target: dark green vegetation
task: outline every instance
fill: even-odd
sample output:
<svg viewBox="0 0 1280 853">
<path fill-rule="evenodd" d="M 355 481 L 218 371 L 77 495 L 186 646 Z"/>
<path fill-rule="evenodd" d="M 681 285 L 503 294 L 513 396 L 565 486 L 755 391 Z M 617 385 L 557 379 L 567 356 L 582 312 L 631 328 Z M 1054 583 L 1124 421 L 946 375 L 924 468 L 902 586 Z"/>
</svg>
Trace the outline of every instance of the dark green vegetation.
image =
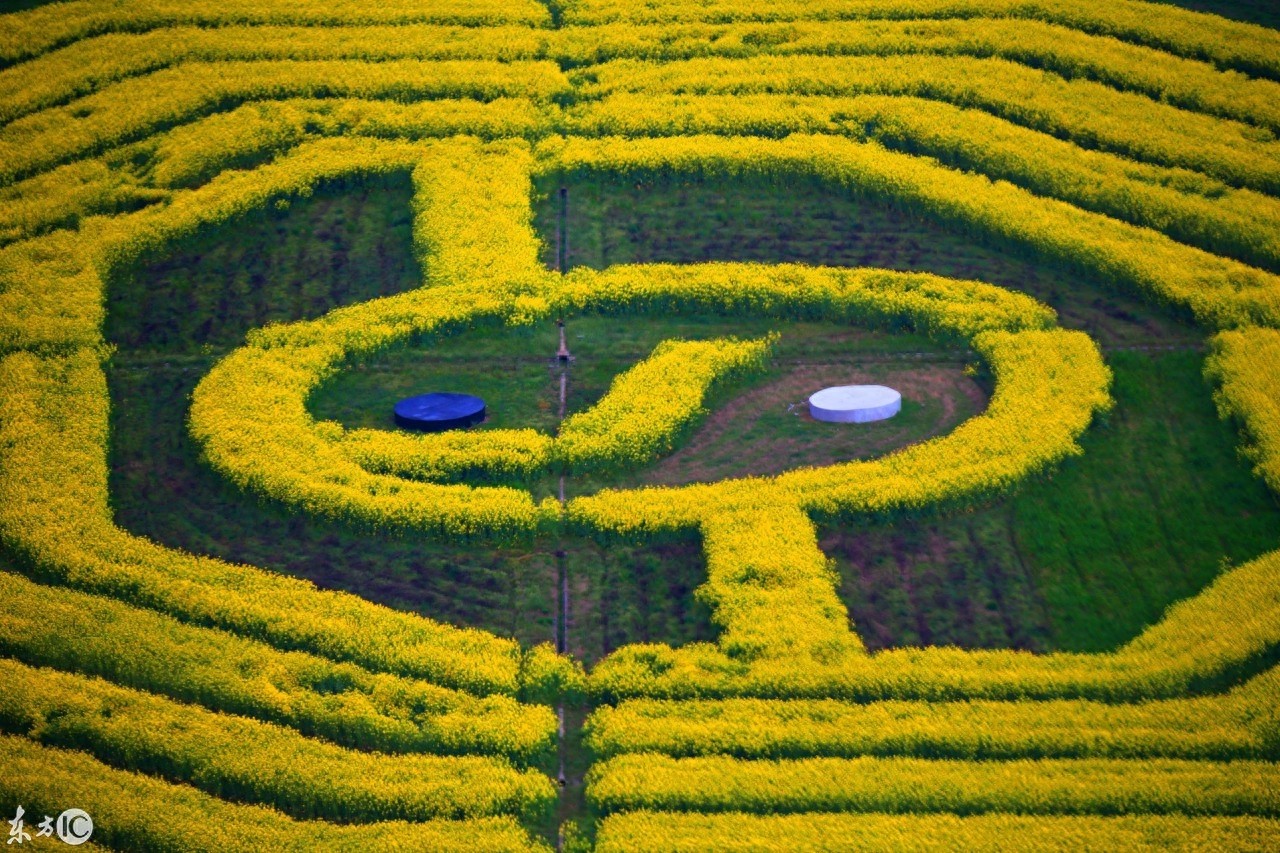
<svg viewBox="0 0 1280 853">
<path fill-rule="evenodd" d="M 1272 0 L 1155 0 L 1155 1 L 1196 11 L 1210 13 L 1237 20 L 1275 28 L 1280 27 L 1280 6 Z"/>
<path fill-rule="evenodd" d="M 202 239 L 114 284 L 109 299 L 111 339 L 120 347 L 109 372 L 113 400 L 112 495 L 119 524 L 169 545 L 288 572 L 395 606 L 535 642 L 555 636 L 558 574 L 569 579 L 569 649 L 589 662 L 629 641 L 686 642 L 712 636 L 706 612 L 691 597 L 703 573 L 696 542 L 604 547 L 575 537 L 510 550 L 379 537 L 313 524 L 238 493 L 201 465 L 184 427 L 187 395 L 217 355 L 238 344 L 246 330 L 269 321 L 314 316 L 334 306 L 414 287 L 419 279 L 410 249 L 407 183 L 331 188 L 286 210 L 260 214 Z M 1154 620 L 1168 603 L 1194 592 L 1218 572 L 1223 556 L 1238 562 L 1274 546 L 1280 510 L 1235 455 L 1233 428 L 1216 420 L 1195 349 L 1154 354 L 1112 352 L 1119 406 L 1109 422 L 1086 435 L 1086 455 L 1047 481 L 1028 484 L 1019 495 L 971 513 L 942 518 L 886 521 L 823 530 L 823 545 L 836 560 L 855 624 L 872 647 L 918 643 L 1082 649 L 1111 648 Z M 576 185 L 570 185 L 569 260 L 595 266 L 623 261 L 784 260 L 921 269 L 1024 287 L 1059 308 L 1066 325 L 1087 329 L 1108 345 L 1194 344 L 1196 330 L 1069 274 L 1031 264 L 882 207 L 832 198 L 812 187 Z M 943 432 L 982 409 L 986 392 L 961 372 L 967 357 L 917 337 L 790 323 L 777 349 L 775 370 L 747 385 L 717 391 L 710 418 L 681 451 L 650 470 L 609 483 L 569 480 L 570 496 L 606 485 L 710 479 L 874 454 Z M 490 427 L 555 427 L 559 406 L 554 326 L 518 332 L 486 332 L 382 356 L 335 377 L 312 401 L 313 414 L 352 426 L 391 426 L 390 406 L 403 395 L 432 389 L 478 391 L 492 403 Z M 605 393 L 611 379 L 667 337 L 756 336 L 779 326 L 769 321 L 693 317 L 664 319 L 570 318 L 568 412 L 584 409 Z M 909 392 L 901 417 L 857 432 L 811 422 L 785 409 L 817 387 L 839 381 L 881 381 Z M 544 203 L 538 217 L 549 244 L 554 242 L 556 211 Z M 549 477 L 534 488 L 547 495 L 556 485 Z"/>
<path fill-rule="evenodd" d="M 5 13 L 16 12 L 56 2 L 58 0 L 0 0 L 0 13 Z"/>
</svg>

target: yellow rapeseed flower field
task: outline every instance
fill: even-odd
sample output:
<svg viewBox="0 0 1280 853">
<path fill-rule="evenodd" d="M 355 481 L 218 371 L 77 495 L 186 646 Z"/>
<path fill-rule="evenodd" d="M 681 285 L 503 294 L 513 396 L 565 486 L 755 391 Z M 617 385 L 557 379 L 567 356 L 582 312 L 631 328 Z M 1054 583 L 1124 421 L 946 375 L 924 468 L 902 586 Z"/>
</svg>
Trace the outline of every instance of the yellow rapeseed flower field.
<svg viewBox="0 0 1280 853">
<path fill-rule="evenodd" d="M 1211 350 L 1206 372 L 1221 413 L 1237 422 L 1258 475 L 1280 494 L 1280 32 L 1142 0 L 711 0 L 365 3 L 68 0 L 0 15 L 0 544 L 13 571 L 0 572 L 0 808 L 53 814 L 74 804 L 94 814 L 96 840 L 113 849 L 547 849 L 557 835 L 570 850 L 1118 849 L 1268 849 L 1280 838 L 1280 550 L 1233 567 L 1118 650 L 1097 654 L 920 647 L 870 653 L 852 624 L 817 536 L 819 522 L 961 509 L 1011 490 L 1082 452 L 1078 440 L 1111 406 L 1111 373 L 1097 344 L 1035 299 L 986 283 L 915 272 L 755 263 L 631 264 L 549 271 L 532 212 L 539 180 L 588 176 L 629 182 L 661 177 L 804 181 L 902 209 L 1173 309 L 1204 329 Z M 207 465 L 227 482 L 299 517 L 448 542 L 526 543 L 574 530 L 607 542 L 690 536 L 701 543 L 707 576 L 696 592 L 718 633 L 710 643 L 623 645 L 589 671 L 567 654 L 390 608 L 264 569 L 171 549 L 117 526 L 109 493 L 106 292 L 118 278 L 220 225 L 310 195 L 329 181 L 407 177 L 420 288 L 253 331 L 199 380 L 185 424 Z M 553 435 L 526 428 L 416 437 L 315 419 L 307 402 L 321 384 L 357 362 L 404 344 L 586 315 L 658 317 L 701 313 L 910 331 L 971 351 L 995 381 L 989 407 L 948 434 L 874 459 L 678 487 L 610 488 L 568 500 L 536 499 L 527 483 L 544 474 L 629 471 L 672 451 L 702 414 L 711 387 L 765 367 L 775 338 L 665 341 Z M 563 704 L 586 703 L 588 827 L 555 826 L 557 786 L 548 771 L 567 737 Z"/>
</svg>

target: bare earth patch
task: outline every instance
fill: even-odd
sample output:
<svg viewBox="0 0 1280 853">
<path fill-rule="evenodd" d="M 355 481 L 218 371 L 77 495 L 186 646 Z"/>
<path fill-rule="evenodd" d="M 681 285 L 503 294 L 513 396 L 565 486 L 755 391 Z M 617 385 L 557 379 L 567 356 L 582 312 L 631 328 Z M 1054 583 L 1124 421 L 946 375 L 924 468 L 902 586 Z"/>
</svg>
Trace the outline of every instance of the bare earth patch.
<svg viewBox="0 0 1280 853">
<path fill-rule="evenodd" d="M 783 375 L 737 396 L 715 409 L 680 449 L 648 470 L 642 480 L 648 484 L 675 484 L 712 481 L 732 476 L 771 475 L 793 469 L 875 457 L 946 433 L 986 408 L 988 397 L 975 381 L 964 374 L 962 365 L 888 362 L 856 365 L 843 363 L 805 364 L 782 368 Z M 903 411 L 889 420 L 866 424 L 834 424 L 815 421 L 807 414 L 807 397 L 825 386 L 880 383 L 897 389 L 903 396 Z"/>
</svg>

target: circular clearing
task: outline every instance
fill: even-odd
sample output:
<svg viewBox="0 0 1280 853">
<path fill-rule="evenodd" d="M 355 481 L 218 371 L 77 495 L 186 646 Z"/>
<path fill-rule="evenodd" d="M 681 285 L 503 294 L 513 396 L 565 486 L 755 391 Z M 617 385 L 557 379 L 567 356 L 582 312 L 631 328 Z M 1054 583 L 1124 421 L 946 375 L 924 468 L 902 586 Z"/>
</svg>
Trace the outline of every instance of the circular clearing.
<svg viewBox="0 0 1280 853">
<path fill-rule="evenodd" d="M 435 392 L 403 399 L 396 403 L 394 410 L 395 421 L 399 426 L 410 429 L 433 432 L 466 427 L 482 422 L 487 414 L 484 400 L 472 395 L 444 392 Z"/>
<path fill-rule="evenodd" d="M 811 416 L 816 420 L 830 422 L 849 422 L 862 423 L 883 420 L 894 416 L 901 410 L 901 394 L 893 389 L 879 385 L 851 385 L 826 388 L 810 396 L 808 401 Z"/>
</svg>

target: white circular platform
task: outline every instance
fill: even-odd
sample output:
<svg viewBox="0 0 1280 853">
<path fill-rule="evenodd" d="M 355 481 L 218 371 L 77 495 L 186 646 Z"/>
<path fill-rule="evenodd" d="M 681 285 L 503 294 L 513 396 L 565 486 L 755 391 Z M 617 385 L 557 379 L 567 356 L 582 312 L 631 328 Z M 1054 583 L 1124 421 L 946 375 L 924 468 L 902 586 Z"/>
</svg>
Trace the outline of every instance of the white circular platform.
<svg viewBox="0 0 1280 853">
<path fill-rule="evenodd" d="M 808 400 L 810 413 L 815 420 L 830 422 L 849 422 L 862 423 L 888 419 L 901 410 L 901 394 L 893 389 L 879 385 L 852 385 L 826 388 L 813 394 Z"/>
</svg>

